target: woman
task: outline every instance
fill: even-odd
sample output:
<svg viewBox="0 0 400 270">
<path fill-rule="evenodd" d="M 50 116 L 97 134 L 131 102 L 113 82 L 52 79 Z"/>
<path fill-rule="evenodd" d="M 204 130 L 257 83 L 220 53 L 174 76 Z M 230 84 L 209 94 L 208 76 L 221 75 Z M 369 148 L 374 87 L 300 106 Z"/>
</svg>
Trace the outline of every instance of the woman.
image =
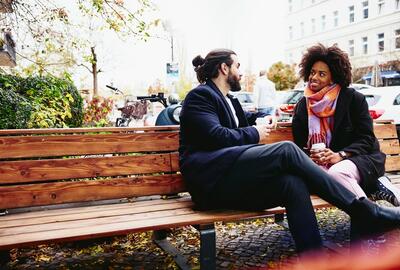
<svg viewBox="0 0 400 270">
<path fill-rule="evenodd" d="M 307 83 L 304 93 L 304 97 L 297 104 L 293 119 L 293 134 L 295 143 L 309 153 L 312 160 L 326 170 L 332 176 L 360 198 L 365 197 L 376 191 L 375 199 L 385 199 L 396 206 L 400 205 L 400 191 L 395 188 L 386 177 L 382 177 L 384 173 L 385 156 L 379 149 L 379 144 L 373 132 L 373 123 L 368 110 L 368 105 L 364 95 L 348 87 L 351 81 L 351 66 L 347 54 L 335 45 L 329 47 L 319 44 L 309 48 L 303 56 L 300 65 L 300 75 Z M 317 150 L 311 149 L 316 145 L 321 143 L 327 147 Z"/>
</svg>

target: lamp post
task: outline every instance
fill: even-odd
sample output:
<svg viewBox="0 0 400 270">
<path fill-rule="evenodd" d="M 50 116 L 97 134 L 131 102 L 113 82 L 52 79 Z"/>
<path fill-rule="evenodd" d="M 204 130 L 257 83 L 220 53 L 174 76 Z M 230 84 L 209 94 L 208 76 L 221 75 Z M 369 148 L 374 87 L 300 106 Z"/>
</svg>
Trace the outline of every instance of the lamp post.
<svg viewBox="0 0 400 270">
<path fill-rule="evenodd" d="M 171 93 L 175 93 L 176 91 L 176 83 L 178 79 L 179 73 L 179 68 L 177 63 L 175 63 L 174 52 L 174 33 L 172 25 L 169 21 L 164 21 L 163 24 L 164 29 L 169 33 L 169 38 L 166 39 L 170 42 L 171 54 L 171 62 L 167 64 L 167 83 L 171 88 Z"/>
</svg>

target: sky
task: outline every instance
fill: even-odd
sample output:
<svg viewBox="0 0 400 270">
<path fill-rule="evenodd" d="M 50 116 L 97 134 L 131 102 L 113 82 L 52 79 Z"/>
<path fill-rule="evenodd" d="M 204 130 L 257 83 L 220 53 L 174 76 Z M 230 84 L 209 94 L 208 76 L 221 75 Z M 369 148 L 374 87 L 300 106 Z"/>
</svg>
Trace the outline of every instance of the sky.
<svg viewBox="0 0 400 270">
<path fill-rule="evenodd" d="M 242 73 L 251 72 L 255 74 L 261 69 L 268 69 L 273 62 L 284 61 L 284 42 L 287 35 L 285 29 L 286 1 L 260 0 L 152 0 L 158 9 L 152 15 L 167 23 L 174 38 L 174 62 L 179 62 L 180 72 L 184 72 L 188 78 L 196 78 L 190 61 L 199 54 L 204 57 L 211 50 L 217 48 L 228 48 L 234 50 L 238 55 L 241 65 Z M 146 42 L 141 42 L 130 40 L 122 41 L 114 36 L 103 35 L 101 42 L 104 49 L 102 57 L 104 71 L 99 76 L 99 88 L 105 88 L 105 84 L 113 83 L 113 85 L 130 92 L 144 90 L 158 79 L 166 85 L 166 63 L 171 61 L 171 44 L 167 39 L 153 38 Z M 88 88 L 91 84 L 89 73 L 84 79 L 76 77 L 78 88 Z"/>
</svg>

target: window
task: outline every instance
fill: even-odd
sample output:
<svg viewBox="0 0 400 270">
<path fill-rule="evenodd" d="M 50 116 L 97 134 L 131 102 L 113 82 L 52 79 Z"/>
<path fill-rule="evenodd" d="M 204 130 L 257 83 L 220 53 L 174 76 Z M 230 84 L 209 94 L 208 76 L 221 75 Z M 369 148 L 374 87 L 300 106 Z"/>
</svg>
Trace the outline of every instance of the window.
<svg viewBox="0 0 400 270">
<path fill-rule="evenodd" d="M 368 1 L 364 1 L 363 3 L 362 1 L 363 11 L 363 18 L 366 19 L 367 19 L 369 14 L 368 13 Z"/>
<path fill-rule="evenodd" d="M 314 33 L 316 32 L 316 29 L 315 18 L 312 18 L 311 21 L 311 32 Z"/>
<path fill-rule="evenodd" d="M 333 23 L 334 27 L 337 27 L 338 25 L 338 18 L 339 20 L 338 15 L 338 11 L 334 11 L 333 14 Z"/>
<path fill-rule="evenodd" d="M 349 6 L 349 22 L 352 23 L 354 22 L 354 6 Z"/>
<path fill-rule="evenodd" d="M 348 42 L 349 50 L 349 54 L 350 56 L 354 56 L 354 40 L 349 40 Z"/>
<path fill-rule="evenodd" d="M 293 27 L 291 26 L 289 26 L 289 40 L 292 40 L 293 38 Z"/>
<path fill-rule="evenodd" d="M 384 51 L 384 33 L 380 33 L 379 35 L 378 33 L 378 52 L 380 52 Z"/>
<path fill-rule="evenodd" d="M 326 17 L 327 16 L 323 15 L 321 17 L 321 30 L 324 31 L 326 27 Z"/>
<path fill-rule="evenodd" d="M 394 100 L 393 105 L 400 105 L 400 94 L 398 95 L 397 96 Z"/>
<path fill-rule="evenodd" d="M 400 29 L 396 29 L 395 32 L 395 47 L 396 49 L 400 49 Z"/>
<path fill-rule="evenodd" d="M 304 22 L 301 22 L 300 25 L 301 37 L 305 36 L 304 35 Z"/>
<path fill-rule="evenodd" d="M 397 95 L 394 101 L 393 105 L 400 105 L 400 94 L 398 95 Z"/>
<path fill-rule="evenodd" d="M 368 37 L 363 37 L 362 40 L 362 48 L 363 54 L 368 54 Z"/>
<path fill-rule="evenodd" d="M 383 12 L 384 8 L 385 1 L 383 0 L 378 0 L 378 14 L 381 14 Z"/>
</svg>

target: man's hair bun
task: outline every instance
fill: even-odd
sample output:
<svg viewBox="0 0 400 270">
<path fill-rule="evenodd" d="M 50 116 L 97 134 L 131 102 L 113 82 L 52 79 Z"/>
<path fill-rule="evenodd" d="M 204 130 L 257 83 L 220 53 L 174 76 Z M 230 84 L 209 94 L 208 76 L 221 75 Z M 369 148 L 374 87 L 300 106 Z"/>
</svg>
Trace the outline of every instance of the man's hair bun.
<svg viewBox="0 0 400 270">
<path fill-rule="evenodd" d="M 192 63 L 194 67 L 198 67 L 204 64 L 205 63 L 205 59 L 199 55 L 195 57 L 192 61 Z"/>
</svg>

